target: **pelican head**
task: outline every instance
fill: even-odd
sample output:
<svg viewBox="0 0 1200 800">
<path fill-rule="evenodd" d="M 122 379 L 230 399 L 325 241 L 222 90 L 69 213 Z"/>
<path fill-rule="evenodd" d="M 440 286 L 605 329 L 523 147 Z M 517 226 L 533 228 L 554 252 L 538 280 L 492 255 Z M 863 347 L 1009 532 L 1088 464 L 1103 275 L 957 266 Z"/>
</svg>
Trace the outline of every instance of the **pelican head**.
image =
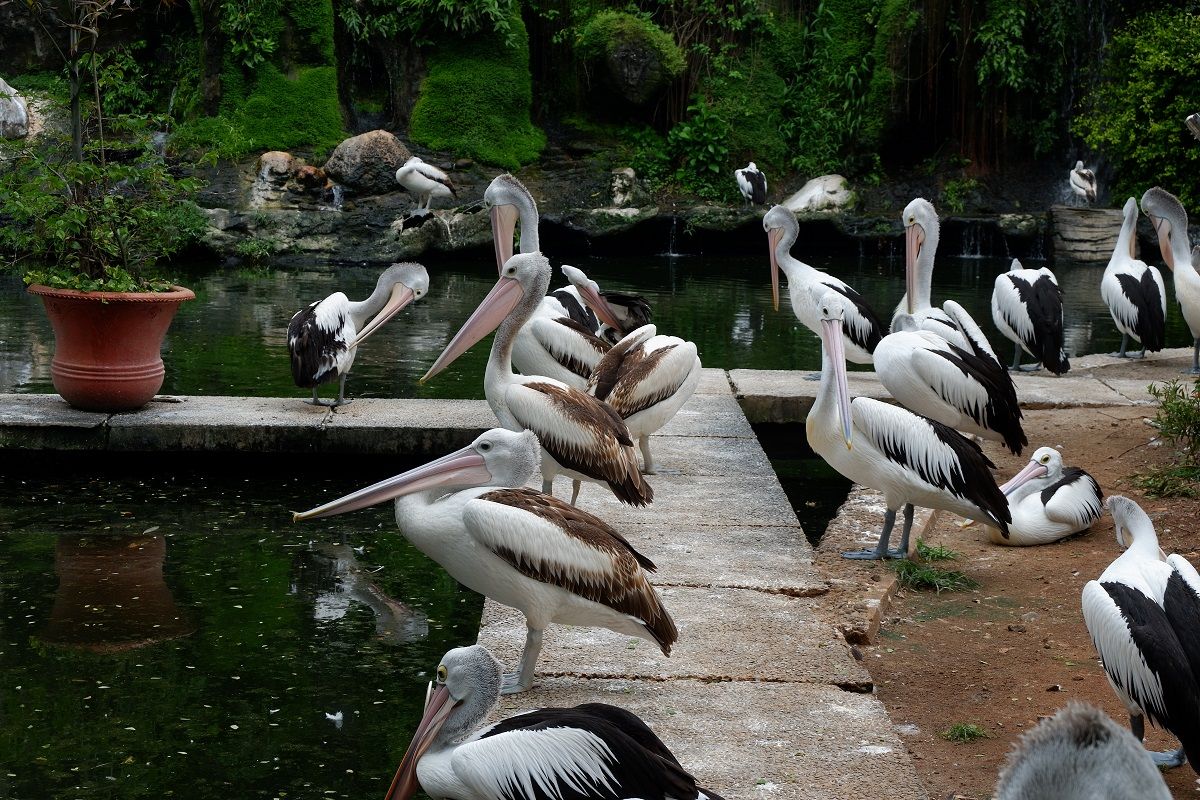
<svg viewBox="0 0 1200 800">
<path fill-rule="evenodd" d="M 522 237 L 536 249 L 537 233 L 537 208 L 531 192 L 511 174 L 505 173 L 494 178 L 485 191 L 483 199 L 484 205 L 489 211 L 498 270 L 502 271 L 505 264 L 513 254 L 513 240 L 518 219 L 522 220 Z"/>
<path fill-rule="evenodd" d="M 853 420 L 851 411 L 845 360 L 843 327 L 849 301 L 840 293 L 826 290 L 818 299 L 818 309 L 821 323 L 820 334 L 827 358 L 832 362 L 839 415 L 844 441 L 848 449 L 852 449 Z"/>
<path fill-rule="evenodd" d="M 1001 492 L 1006 496 L 1010 495 L 1020 486 L 1032 480 L 1045 477 L 1058 478 L 1062 472 L 1062 457 L 1057 449 L 1050 447 L 1042 447 L 1034 452 L 1029 463 L 1009 481 L 1000 487 Z"/>
<path fill-rule="evenodd" d="M 459 356 L 485 336 L 497 328 L 524 302 L 539 302 L 548 289 L 551 271 L 549 261 L 540 253 L 519 253 L 512 256 L 506 261 L 496 284 L 464 324 L 420 381 L 424 383 L 443 370 Z M 529 305 L 529 313 L 534 308 Z"/>
<path fill-rule="evenodd" d="M 1137 541 L 1148 535 L 1154 542 L 1154 548 L 1157 549 L 1157 538 L 1152 522 L 1149 517 L 1139 505 L 1131 499 L 1118 495 L 1114 495 L 1107 498 L 1105 502 L 1105 507 L 1113 518 L 1116 537 L 1118 542 L 1122 546 L 1132 546 Z"/>
<path fill-rule="evenodd" d="M 386 292 L 387 300 L 382 309 L 359 331 L 350 346 L 355 347 L 359 345 L 410 303 L 421 298 L 427 294 L 429 283 L 428 273 L 422 265 L 415 263 L 395 263 L 388 267 L 379 277 L 373 297 Z"/>
<path fill-rule="evenodd" d="M 1182 249 L 1186 251 L 1187 241 L 1187 215 L 1185 209 L 1176 197 L 1160 187 L 1154 187 L 1144 192 L 1140 203 L 1142 212 L 1148 216 L 1156 232 L 1161 254 L 1168 268 L 1175 270 L 1176 257 L 1173 247 L 1173 239 L 1177 234 L 1183 237 Z"/>
<path fill-rule="evenodd" d="M 436 671 L 436 682 L 430 684 L 427 694 L 425 711 L 384 800 L 409 800 L 418 790 L 417 765 L 420 759 L 433 745 L 453 741 L 478 727 L 499 700 L 501 687 L 501 665 L 491 652 L 479 645 L 451 649 L 443 657 Z"/>
<path fill-rule="evenodd" d="M 1023 270 L 1023 266 L 1018 258 L 1013 258 L 1009 268 L 1009 272 L 1015 272 Z"/>
<path fill-rule="evenodd" d="M 406 495 L 437 489 L 447 492 L 481 486 L 516 487 L 523 485 L 540 467 L 540 447 L 536 436 L 530 431 L 515 432 L 496 427 L 480 435 L 470 445 L 429 463 L 367 487 L 308 511 L 293 514 L 293 522 L 339 515 L 361 509 Z"/>
<path fill-rule="evenodd" d="M 581 270 L 573 266 L 563 265 L 561 271 L 570 284 L 577 290 L 587 306 L 606 324 L 618 330 L 622 330 L 622 325 L 614 311 L 601 293 L 598 284 L 592 280 Z"/>
<path fill-rule="evenodd" d="M 932 204 L 923 198 L 916 198 L 907 205 L 902 214 L 902 221 L 905 229 L 906 251 L 906 311 L 911 314 L 918 310 L 915 305 L 918 263 L 924 254 L 935 252 L 939 237 L 939 226 L 938 215 Z"/>
<path fill-rule="evenodd" d="M 763 217 L 763 227 L 768 236 L 771 274 L 772 296 L 774 310 L 779 311 L 779 262 L 777 253 L 781 242 L 785 242 L 785 252 L 798 237 L 799 227 L 793 212 L 783 205 L 774 205 Z"/>
</svg>

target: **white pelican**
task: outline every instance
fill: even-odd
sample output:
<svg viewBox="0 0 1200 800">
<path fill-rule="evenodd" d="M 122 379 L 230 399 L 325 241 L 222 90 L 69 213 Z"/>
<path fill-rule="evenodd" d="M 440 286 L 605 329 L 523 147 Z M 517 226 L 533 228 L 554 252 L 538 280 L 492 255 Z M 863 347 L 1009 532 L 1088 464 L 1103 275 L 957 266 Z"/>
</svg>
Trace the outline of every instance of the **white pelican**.
<svg viewBox="0 0 1200 800">
<path fill-rule="evenodd" d="M 1181 766 L 1186 759 L 1200 772 L 1200 576 L 1186 559 L 1178 555 L 1163 556 L 1151 520 L 1137 504 L 1122 496 L 1110 496 L 1106 505 L 1113 518 L 1118 543 L 1124 545 L 1128 536 L 1128 549 L 1109 565 L 1097 580 L 1088 581 L 1082 592 L 1083 617 L 1114 691 L 1129 711 L 1131 730 L 1139 740 L 1143 739 L 1145 718 L 1175 735 L 1183 746 L 1178 751 L 1151 754 L 1158 766 Z"/>
<path fill-rule="evenodd" d="M 1002 767 L 996 788 L 992 795 L 993 800 L 1131 800 L 1171 800 L 1171 794 L 1158 770 L 1139 742 L 1099 709 L 1073 700 L 1053 716 L 1044 719 L 1022 736 Z"/>
<path fill-rule="evenodd" d="M 1186 118 L 1185 121 L 1186 126 L 1199 141 L 1200 139 L 1200 113 L 1193 113 Z"/>
<path fill-rule="evenodd" d="M 1007 539 L 994 532 L 991 536 L 993 543 L 1017 546 L 1046 544 L 1089 528 L 1103 514 L 1103 494 L 1096 480 L 1088 473 L 1077 467 L 1063 467 L 1061 454 L 1055 448 L 1043 447 L 1035 451 L 1029 464 L 999 489 L 1007 496 L 1012 519 Z"/>
<path fill-rule="evenodd" d="M 540 447 L 534 433 L 490 429 L 464 449 L 292 517 L 296 521 L 342 514 L 394 499 L 397 524 L 406 538 L 466 587 L 524 613 L 527 623 L 527 637 L 518 672 L 505 676 L 505 693 L 526 691 L 532 683 L 544 629 L 551 623 L 605 627 L 619 633 L 649 640 L 667 655 L 678 636 L 677 628 L 645 574 L 656 567 L 602 520 L 543 493 L 521 487 L 537 471 Z"/>
<path fill-rule="evenodd" d="M 1193 338 L 1193 364 L 1189 374 L 1200 374 L 1200 271 L 1200 252 L 1189 250 L 1187 213 L 1177 198 L 1159 187 L 1155 187 L 1146 191 L 1141 198 L 1141 209 L 1150 219 L 1156 231 L 1161 254 L 1166 265 L 1173 273 L 1175 295 Z"/>
<path fill-rule="evenodd" d="M 893 320 L 893 332 L 882 338 L 874 353 L 874 364 L 880 382 L 899 403 L 909 410 L 962 432 L 1001 442 L 1013 453 L 1019 455 L 1028 441 L 1021 427 L 1022 414 L 1012 381 L 1005 369 L 984 352 L 966 350 L 928 330 L 919 330 L 913 317 L 902 313 Z"/>
<path fill-rule="evenodd" d="M 655 325 L 645 325 L 624 337 L 598 362 L 587 385 L 587 391 L 613 408 L 625 422 L 633 439 L 639 440 L 646 474 L 656 474 L 656 469 L 650 450 L 650 436 L 669 422 L 694 393 L 700 377 L 702 366 L 694 343 L 673 336 L 657 335 Z"/>
<path fill-rule="evenodd" d="M 437 668 L 436 683 L 427 691 L 426 709 L 384 800 L 409 800 L 420 786 L 432 798 L 458 800 L 606 800 L 632 798 L 687 800 L 722 800 L 716 793 L 698 788 L 695 780 L 642 720 L 626 710 L 604 703 L 589 703 L 570 708 L 547 708 L 519 714 L 484 727 L 484 722 L 498 704 L 501 666 L 487 649 L 476 645 L 448 651 Z"/>
<path fill-rule="evenodd" d="M 748 206 L 752 204 L 765 204 L 767 197 L 767 182 L 765 176 L 752 160 L 746 167 L 735 170 L 735 177 L 738 187 Z"/>
<path fill-rule="evenodd" d="M 886 331 L 875 313 L 859 293 L 843 281 L 794 258 L 789 252 L 799 235 L 799 226 L 793 213 L 783 205 L 774 205 L 763 218 L 763 225 L 769 241 L 773 306 L 777 311 L 779 307 L 779 270 L 783 270 L 787 277 L 789 294 L 794 314 L 805 327 L 819 335 L 821 328 L 818 301 L 824 288 L 838 292 L 850 301 L 845 318 L 846 358 L 856 363 L 872 363 L 872 353 Z"/>
<path fill-rule="evenodd" d="M 846 377 L 842 327 L 852 303 L 836 292 L 827 292 L 820 302 L 822 351 L 821 383 L 806 422 L 807 439 L 812 449 L 844 476 L 858 484 L 884 492 L 887 512 L 877 548 L 842 554 L 850 558 L 906 558 L 914 504 L 948 511 L 998 527 L 1006 532 L 1010 516 L 1007 505 L 988 469 L 995 467 L 976 444 L 945 425 L 884 402 L 861 396 L 850 401 Z M 898 509 L 905 506 L 905 520 L 900 550 L 886 549 Z"/>
<path fill-rule="evenodd" d="M 1163 281 L 1159 270 L 1135 258 L 1138 207 L 1135 198 L 1129 197 L 1123 208 L 1124 219 L 1113 254 L 1102 278 L 1101 294 L 1122 337 L 1121 350 L 1114 355 L 1125 358 L 1130 335 L 1143 344 L 1142 357 L 1148 351 L 1154 352 L 1162 349 L 1165 341 L 1166 296 Z"/>
<path fill-rule="evenodd" d="M 409 303 L 424 296 L 428 289 L 428 274 L 423 266 L 413 263 L 399 263 L 392 265 L 381 274 L 371 295 L 363 301 L 351 302 L 343 292 L 337 292 L 297 312 L 289 321 L 287 337 L 292 374 L 297 387 L 313 389 L 312 405 L 325 405 L 318 400 L 318 385 L 340 378 L 337 399 L 328 404 L 334 407 L 350 402 L 344 395 L 345 381 L 354 361 L 358 346 Z"/>
<path fill-rule="evenodd" d="M 1063 293 L 1053 273 L 1045 266 L 1035 270 L 1023 268 L 1019 260 L 1014 258 L 1008 271 L 995 277 L 991 303 L 992 318 L 997 330 L 1015 344 L 1013 361 L 1010 369 L 1019 371 L 1022 349 L 1055 374 L 1064 374 L 1071 368 L 1064 346 L 1063 321 Z M 1027 369 L 1038 369 L 1035 364 Z"/>
<path fill-rule="evenodd" d="M 1085 168 L 1082 160 L 1077 160 L 1075 167 L 1069 173 L 1069 185 L 1074 193 L 1089 203 L 1095 202 L 1097 198 L 1097 181 L 1093 170 Z"/>
<path fill-rule="evenodd" d="M 627 426 L 608 405 L 561 382 L 542 376 L 523 376 L 512 373 L 511 356 L 517 331 L 532 316 L 548 287 L 551 265 L 541 253 L 514 255 L 508 260 L 498 281 L 420 381 L 427 381 L 491 331 L 496 330 L 484 378 L 485 397 L 502 425 L 511 430 L 531 429 L 540 439 L 544 454 L 542 463 L 543 491 L 551 495 L 554 476 L 563 474 L 576 481 L 605 482 L 622 502 L 643 506 L 653 500 L 653 492 L 640 473 Z"/>
<path fill-rule="evenodd" d="M 396 179 L 399 184 L 417 197 L 416 211 L 428 211 L 433 198 L 440 197 L 457 196 L 456 188 L 446 173 L 437 167 L 426 163 L 420 157 L 412 156 L 396 171 Z"/>
<path fill-rule="evenodd" d="M 489 211 L 498 271 L 502 271 L 504 266 L 513 253 L 513 241 L 518 220 L 520 224 L 520 252 L 525 254 L 539 252 L 540 248 L 538 233 L 539 215 L 535 201 L 528 189 L 510 174 L 504 173 L 492 180 L 485 191 L 483 199 L 485 207 Z"/>
</svg>

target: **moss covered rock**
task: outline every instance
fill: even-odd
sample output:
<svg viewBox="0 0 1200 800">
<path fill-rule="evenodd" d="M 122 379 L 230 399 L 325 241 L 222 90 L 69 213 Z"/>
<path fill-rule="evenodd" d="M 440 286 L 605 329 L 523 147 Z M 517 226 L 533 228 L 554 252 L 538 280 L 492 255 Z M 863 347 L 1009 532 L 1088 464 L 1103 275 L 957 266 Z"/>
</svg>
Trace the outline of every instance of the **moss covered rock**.
<svg viewBox="0 0 1200 800">
<path fill-rule="evenodd" d="M 576 43 L 576 52 L 580 57 L 601 69 L 609 82 L 625 100 L 640 105 L 654 98 L 676 77 L 682 73 L 686 64 L 683 54 L 671 35 L 649 20 L 627 13 L 608 10 L 595 15 L 582 29 Z"/>
<path fill-rule="evenodd" d="M 273 65 L 265 64 L 256 71 L 257 79 L 247 96 L 229 115 L 230 122 L 237 126 L 253 147 L 266 150 L 289 150 L 304 148 L 325 153 L 344 137 L 342 114 L 338 99 L 336 67 L 314 67 L 297 69 L 295 79 L 289 78 Z"/>
</svg>

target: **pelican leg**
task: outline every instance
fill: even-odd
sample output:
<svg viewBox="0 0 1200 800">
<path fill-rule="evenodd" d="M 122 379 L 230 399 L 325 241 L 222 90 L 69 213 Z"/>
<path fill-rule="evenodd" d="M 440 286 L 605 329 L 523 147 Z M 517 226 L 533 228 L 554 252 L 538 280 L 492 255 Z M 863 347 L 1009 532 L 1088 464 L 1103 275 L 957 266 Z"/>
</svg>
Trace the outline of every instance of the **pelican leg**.
<svg viewBox="0 0 1200 800">
<path fill-rule="evenodd" d="M 340 376 L 337 400 L 331 403 L 331 407 L 338 407 L 352 402 L 352 400 L 346 398 L 344 394 L 346 381 L 349 373 L 345 373 Z"/>
<path fill-rule="evenodd" d="M 528 626 L 525 645 L 521 656 L 519 672 L 504 674 L 502 682 L 501 694 L 517 694 L 528 690 L 532 687 L 536 663 L 542 646 L 543 632 Z"/>
<path fill-rule="evenodd" d="M 1120 358 L 1125 358 L 1129 357 L 1127 353 L 1127 347 L 1129 338 L 1128 334 L 1123 333 L 1122 336 L 1121 346 L 1119 352 L 1110 354 L 1111 355 Z"/>
<path fill-rule="evenodd" d="M 542 484 L 542 493 L 553 496 L 553 479 L 544 477 Z"/>
<path fill-rule="evenodd" d="M 904 506 L 903 513 L 903 524 L 901 544 L 898 551 L 889 551 L 887 555 L 892 558 L 902 559 L 907 558 L 909 550 L 909 540 L 914 517 L 915 510 L 913 504 L 909 503 Z"/>
<path fill-rule="evenodd" d="M 570 502 L 571 506 L 575 506 L 583 482 L 579 480 L 572 480 L 572 493 Z"/>
<path fill-rule="evenodd" d="M 313 395 L 311 400 L 305 402 L 312 405 L 322 407 L 331 407 L 335 405 L 332 401 L 328 403 L 320 400 L 318 396 L 318 387 L 314 386 L 313 389 Z"/>
<path fill-rule="evenodd" d="M 1200 375 L 1200 338 L 1196 338 L 1194 341 L 1193 354 L 1193 363 L 1190 371 L 1185 371 L 1183 374 Z"/>
<path fill-rule="evenodd" d="M 643 460 L 643 466 L 642 473 L 649 475 L 658 474 L 650 451 L 649 442 L 650 437 L 648 433 L 647 435 L 641 437 L 639 442 Z"/>
<path fill-rule="evenodd" d="M 879 541 L 876 548 L 853 551 L 846 551 L 841 554 L 844 558 L 860 560 L 881 560 L 891 555 L 887 548 L 891 533 L 895 523 L 896 513 L 894 509 L 887 509 Z"/>
<path fill-rule="evenodd" d="M 1014 355 L 1012 363 L 1009 371 L 1020 370 L 1021 348 L 1019 344 L 1014 345 Z"/>
</svg>

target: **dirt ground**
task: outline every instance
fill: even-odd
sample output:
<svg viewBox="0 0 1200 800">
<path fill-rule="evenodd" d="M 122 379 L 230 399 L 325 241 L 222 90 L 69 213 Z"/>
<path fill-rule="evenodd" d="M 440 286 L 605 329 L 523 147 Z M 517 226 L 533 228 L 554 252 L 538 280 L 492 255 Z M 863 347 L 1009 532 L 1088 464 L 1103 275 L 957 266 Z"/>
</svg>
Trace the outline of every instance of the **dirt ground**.
<svg viewBox="0 0 1200 800">
<path fill-rule="evenodd" d="M 1110 517 L 1105 516 L 1088 532 L 1048 546 L 1020 548 L 991 545 L 984 527 L 958 528 L 955 516 L 941 515 L 926 541 L 955 549 L 961 556 L 947 564 L 977 580 L 980 588 L 967 592 L 899 592 L 873 646 L 860 648 L 875 682 L 876 691 L 907 744 L 931 798 L 988 798 L 1000 767 L 1015 740 L 1023 732 L 1073 699 L 1096 704 L 1124 725 L 1128 717 L 1106 680 L 1081 616 L 1080 595 L 1085 582 L 1098 576 L 1119 553 Z M 1168 448 L 1153 442 L 1155 430 L 1144 421 L 1154 413 L 1147 407 L 1026 411 L 1025 430 L 1031 444 L 1024 457 L 1014 457 L 989 442 L 985 449 L 998 466 L 998 480 L 1007 480 L 1043 445 L 1061 446 L 1065 464 L 1084 467 L 1097 479 L 1106 494 L 1126 494 L 1141 503 L 1155 522 L 1161 547 L 1200 563 L 1200 544 L 1195 531 L 1200 499 L 1146 500 L 1131 477 L 1171 458 Z M 1200 798 L 1196 772 L 1188 765 L 1164 774 L 1175 797 Z M 987 731 L 987 739 L 961 744 L 945 741 L 939 734 L 955 723 L 974 723 Z M 1148 726 L 1147 742 L 1157 750 L 1177 747 L 1174 738 Z"/>
</svg>

